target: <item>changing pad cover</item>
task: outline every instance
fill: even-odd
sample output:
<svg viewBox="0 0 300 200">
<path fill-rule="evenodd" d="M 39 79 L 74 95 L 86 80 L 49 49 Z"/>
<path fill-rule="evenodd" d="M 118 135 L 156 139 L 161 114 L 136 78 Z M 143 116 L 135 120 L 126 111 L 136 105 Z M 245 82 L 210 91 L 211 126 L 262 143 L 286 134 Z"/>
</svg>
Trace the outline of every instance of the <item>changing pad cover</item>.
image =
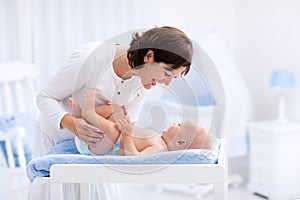
<svg viewBox="0 0 300 200">
<path fill-rule="evenodd" d="M 219 142 L 215 143 L 214 147 L 208 150 L 206 149 L 195 149 L 172 151 L 150 154 L 145 155 L 127 156 L 118 156 L 110 155 L 96 156 L 82 155 L 77 151 L 74 139 L 70 139 L 62 142 L 52 148 L 47 155 L 35 158 L 30 161 L 27 166 L 27 173 L 28 177 L 32 182 L 36 176 L 45 177 L 50 177 L 50 167 L 54 164 L 213 164 L 217 163 L 218 158 L 219 146 Z"/>
</svg>

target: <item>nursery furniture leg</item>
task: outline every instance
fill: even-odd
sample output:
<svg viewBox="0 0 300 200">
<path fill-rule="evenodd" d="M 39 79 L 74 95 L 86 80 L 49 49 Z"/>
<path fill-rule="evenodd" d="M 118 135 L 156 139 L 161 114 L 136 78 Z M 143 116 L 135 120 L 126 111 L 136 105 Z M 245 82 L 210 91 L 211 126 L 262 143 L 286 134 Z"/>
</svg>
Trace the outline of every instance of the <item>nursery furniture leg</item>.
<svg viewBox="0 0 300 200">
<path fill-rule="evenodd" d="M 227 189 L 228 191 L 227 187 L 228 187 L 226 182 L 224 183 L 219 183 L 213 184 L 213 190 L 214 200 L 227 200 Z"/>
<path fill-rule="evenodd" d="M 80 183 L 80 199 L 83 200 L 90 200 L 90 184 L 88 183 Z"/>
<path fill-rule="evenodd" d="M 53 200 L 63 200 L 63 194 L 62 187 L 62 183 L 58 182 L 52 182 L 50 186 L 50 199 Z"/>
</svg>

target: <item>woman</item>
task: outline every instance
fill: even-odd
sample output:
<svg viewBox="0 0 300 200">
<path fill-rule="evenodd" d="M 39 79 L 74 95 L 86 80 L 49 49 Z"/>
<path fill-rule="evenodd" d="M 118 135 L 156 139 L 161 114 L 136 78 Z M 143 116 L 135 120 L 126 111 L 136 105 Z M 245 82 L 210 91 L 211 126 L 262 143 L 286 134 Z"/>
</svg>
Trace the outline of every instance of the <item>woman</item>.
<svg viewBox="0 0 300 200">
<path fill-rule="evenodd" d="M 60 142 L 77 136 L 86 143 L 94 146 L 98 143 L 105 142 L 106 138 L 100 129 L 87 123 L 84 119 L 73 117 L 68 102 L 69 97 L 73 97 L 76 102 L 82 102 L 86 93 L 96 93 L 96 106 L 103 105 L 113 101 L 115 103 L 119 105 L 125 105 L 129 118 L 133 121 L 137 120 L 146 90 L 150 89 L 158 83 L 168 85 L 175 76 L 188 73 L 190 67 L 193 49 L 192 43 L 186 35 L 177 28 L 164 26 L 166 27 L 156 27 L 149 30 L 140 35 L 136 32 L 129 47 L 110 43 L 90 43 L 85 45 L 80 49 L 72 54 L 66 65 L 63 67 L 37 96 L 37 105 L 41 112 L 36 125 L 35 140 L 33 157 L 44 155 L 55 145 Z M 116 129 L 116 126 L 106 128 Z M 105 118 L 104 122 L 100 127 L 105 126 Z M 113 117 L 119 117 L 116 113 Z M 101 110 L 101 106 L 97 108 Z"/>
</svg>

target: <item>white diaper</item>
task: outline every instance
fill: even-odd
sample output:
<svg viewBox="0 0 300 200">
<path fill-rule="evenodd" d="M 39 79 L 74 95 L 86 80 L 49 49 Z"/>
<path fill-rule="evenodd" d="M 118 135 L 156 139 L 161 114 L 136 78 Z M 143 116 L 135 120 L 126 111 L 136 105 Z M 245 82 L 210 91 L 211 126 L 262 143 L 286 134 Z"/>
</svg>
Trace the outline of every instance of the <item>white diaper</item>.
<svg viewBox="0 0 300 200">
<path fill-rule="evenodd" d="M 76 147 L 79 152 L 80 153 L 84 155 L 96 155 L 91 152 L 90 151 L 87 144 L 82 140 L 75 136 L 75 141 Z M 115 151 L 120 147 L 120 141 L 118 140 L 117 142 L 110 151 L 105 154 L 106 155 L 115 155 Z"/>
</svg>

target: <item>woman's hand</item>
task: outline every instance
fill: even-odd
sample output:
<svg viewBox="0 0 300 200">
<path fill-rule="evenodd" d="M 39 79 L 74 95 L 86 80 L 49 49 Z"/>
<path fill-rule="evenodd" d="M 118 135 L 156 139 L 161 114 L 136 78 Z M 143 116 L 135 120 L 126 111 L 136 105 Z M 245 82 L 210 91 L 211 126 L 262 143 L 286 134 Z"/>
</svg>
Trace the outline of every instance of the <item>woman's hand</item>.
<svg viewBox="0 0 300 200">
<path fill-rule="evenodd" d="M 100 140 L 104 137 L 103 134 L 100 129 L 96 127 L 91 125 L 83 119 L 81 118 L 75 118 L 74 116 L 74 122 L 76 130 L 77 134 L 78 132 L 78 137 L 88 144 L 94 146 L 96 146 L 96 143 L 102 141 Z"/>
</svg>

